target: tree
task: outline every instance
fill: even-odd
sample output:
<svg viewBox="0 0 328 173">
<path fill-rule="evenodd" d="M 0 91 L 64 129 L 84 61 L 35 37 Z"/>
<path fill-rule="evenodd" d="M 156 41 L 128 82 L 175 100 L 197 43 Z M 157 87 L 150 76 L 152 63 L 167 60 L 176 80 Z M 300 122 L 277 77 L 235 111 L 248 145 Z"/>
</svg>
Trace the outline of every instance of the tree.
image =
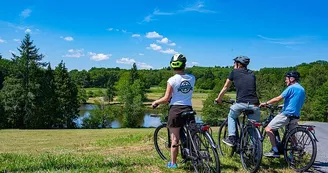
<svg viewBox="0 0 328 173">
<path fill-rule="evenodd" d="M 41 111 L 39 119 L 42 120 L 40 123 L 39 127 L 44 128 L 51 128 L 55 126 L 57 118 L 58 118 L 58 98 L 56 94 L 56 88 L 55 81 L 54 72 L 52 69 L 50 63 L 44 73 L 44 78 L 43 76 L 44 81 L 41 86 L 42 95 L 42 99 L 40 99 L 39 108 L 40 106 Z"/>
<path fill-rule="evenodd" d="M 123 127 L 138 127 L 138 126 L 141 122 L 145 112 L 144 111 L 143 98 L 145 97 L 143 93 L 144 93 L 140 79 L 134 80 L 133 84 L 131 86 L 131 81 L 127 80 L 132 78 L 129 77 L 131 77 L 133 72 L 128 73 L 122 74 L 117 86 L 118 90 L 118 99 L 123 105 L 122 111 L 123 119 Z"/>
<path fill-rule="evenodd" d="M 56 67 L 54 72 L 55 80 L 56 94 L 58 97 L 58 117 L 55 125 L 61 127 L 65 125 L 68 128 L 74 128 L 76 124 L 72 121 L 77 118 L 79 105 L 78 100 L 78 90 L 76 86 L 72 80 L 71 79 L 63 61 L 61 61 L 61 63 Z"/>
<path fill-rule="evenodd" d="M 90 112 L 90 116 L 87 118 L 83 120 L 83 126 L 86 128 L 103 128 L 110 127 L 111 122 L 114 121 L 115 115 L 115 110 L 114 106 L 108 105 L 106 106 L 104 102 L 104 100 L 96 100 L 94 105 L 95 107 L 96 108 L 91 111 Z"/>
<path fill-rule="evenodd" d="M 217 85 L 213 92 L 212 93 L 208 95 L 207 99 L 204 101 L 202 111 L 202 121 L 209 124 L 216 126 L 220 124 L 228 114 L 230 105 L 222 104 L 219 105 L 215 104 L 214 103 L 215 98 L 218 96 L 218 92 L 219 88 L 222 88 L 222 83 L 221 85 Z M 226 96 L 225 95 L 223 99 L 227 100 L 230 99 L 230 98 Z"/>
<path fill-rule="evenodd" d="M 16 90 L 18 89 L 23 89 L 23 91 L 17 91 L 22 94 L 23 99 L 25 104 L 20 104 L 15 106 L 22 106 L 22 108 L 15 108 L 15 110 L 20 110 L 18 114 L 14 114 L 18 116 L 18 117 L 12 119 L 21 118 L 18 122 L 19 128 L 35 128 L 35 124 L 37 124 L 39 120 L 40 113 L 38 107 L 38 101 L 40 98 L 40 84 L 42 76 L 42 72 L 41 67 L 45 67 L 46 63 L 41 62 L 44 56 L 38 53 L 38 50 L 31 39 L 29 34 L 26 35 L 21 45 L 18 49 L 20 56 L 13 54 L 12 60 L 14 64 L 14 68 L 12 76 L 16 77 L 17 80 L 16 81 L 21 83 L 22 88 L 17 84 L 15 88 L 12 88 Z M 5 97 L 6 100 L 3 100 L 7 103 L 11 102 L 15 98 Z M 9 88 L 7 88 L 7 92 L 12 93 L 11 88 Z M 7 84 L 11 86 L 11 82 L 15 80 L 10 80 L 12 81 Z"/>
<path fill-rule="evenodd" d="M 5 79 L 4 86 L 1 91 L 1 103 L 3 106 L 5 113 L 6 114 L 1 114 L 1 119 L 3 124 L 2 126 L 6 127 L 15 128 L 19 128 L 24 127 L 24 117 L 26 113 L 24 109 L 24 105 L 26 104 L 25 99 L 24 89 L 22 85 L 22 79 L 17 79 L 13 77 L 6 77 Z"/>
</svg>

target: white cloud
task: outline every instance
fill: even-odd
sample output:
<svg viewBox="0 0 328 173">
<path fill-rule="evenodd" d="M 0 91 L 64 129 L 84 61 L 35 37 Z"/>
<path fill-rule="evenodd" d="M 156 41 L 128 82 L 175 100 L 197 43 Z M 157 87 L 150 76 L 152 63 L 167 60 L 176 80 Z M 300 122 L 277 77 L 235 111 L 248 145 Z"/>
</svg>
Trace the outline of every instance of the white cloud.
<svg viewBox="0 0 328 173">
<path fill-rule="evenodd" d="M 171 46 L 175 46 L 176 44 L 171 42 L 169 39 L 165 37 L 166 38 L 160 39 L 162 40 L 157 40 L 157 43 L 166 44 Z"/>
<path fill-rule="evenodd" d="M 162 38 L 164 37 L 155 31 L 151 32 L 148 32 L 146 35 L 147 38 Z"/>
<path fill-rule="evenodd" d="M 73 37 L 69 36 L 65 37 L 61 36 L 59 37 L 67 41 L 73 41 L 74 40 Z"/>
<path fill-rule="evenodd" d="M 166 38 L 160 39 L 162 40 L 157 40 L 157 43 L 167 44 L 169 42 L 168 38 L 164 37 Z"/>
<path fill-rule="evenodd" d="M 137 54 L 140 56 L 141 56 L 145 55 L 142 53 Z"/>
<path fill-rule="evenodd" d="M 72 49 L 69 49 L 68 52 L 69 53 L 64 55 L 61 57 L 65 57 L 78 58 L 84 56 L 85 56 L 84 53 L 84 49 L 74 49 L 76 50 Z"/>
<path fill-rule="evenodd" d="M 13 39 L 14 42 L 20 43 L 22 41 L 19 39 Z"/>
<path fill-rule="evenodd" d="M 17 54 L 15 51 L 10 50 L 8 51 L 12 54 Z"/>
<path fill-rule="evenodd" d="M 140 34 L 133 34 L 132 37 L 140 37 Z"/>
<path fill-rule="evenodd" d="M 199 66 L 198 65 L 200 64 L 197 62 L 190 62 L 192 63 L 187 62 L 186 65 L 187 63 L 187 67 Z"/>
<path fill-rule="evenodd" d="M 109 28 L 106 30 L 111 31 L 113 30 L 113 28 Z"/>
<path fill-rule="evenodd" d="M 173 49 L 167 48 L 169 49 L 164 50 L 160 50 L 161 53 L 170 54 L 175 54 L 179 52 L 177 52 Z"/>
<path fill-rule="evenodd" d="M 204 8 L 205 6 L 203 2 L 198 2 L 198 3 L 191 5 L 190 5 L 179 11 L 180 12 L 192 12 L 207 13 L 217 13 L 216 11 L 210 10 Z"/>
<path fill-rule="evenodd" d="M 124 64 L 133 65 L 131 64 L 136 63 L 137 67 L 139 68 L 146 69 L 153 68 L 153 67 L 143 62 L 137 62 L 133 59 L 127 58 L 122 58 L 117 60 L 116 59 L 116 63 L 120 64 Z"/>
<path fill-rule="evenodd" d="M 130 64 L 130 65 L 136 62 L 134 59 L 126 58 L 122 58 L 118 60 L 116 60 L 116 63 L 121 64 Z"/>
<path fill-rule="evenodd" d="M 152 66 L 147 64 L 143 62 L 137 62 L 137 66 L 142 69 L 147 69 L 154 68 Z"/>
<path fill-rule="evenodd" d="M 26 9 L 22 11 L 20 15 L 21 17 L 25 18 L 29 17 L 32 11 L 33 10 L 27 9 Z"/>
<path fill-rule="evenodd" d="M 290 45 L 303 44 L 306 42 L 302 41 L 301 41 L 302 39 L 301 38 L 295 39 L 291 39 L 275 38 L 271 38 L 260 35 L 256 35 L 259 37 L 269 42 L 270 43 L 285 45 Z"/>
<path fill-rule="evenodd" d="M 126 33 L 128 31 L 126 30 L 122 30 L 123 33 Z"/>
<path fill-rule="evenodd" d="M 25 33 L 31 33 L 33 31 L 31 29 L 27 28 L 25 31 Z"/>
<path fill-rule="evenodd" d="M 153 15 L 151 14 L 147 16 L 146 16 L 143 21 L 144 22 L 149 22 L 155 20 L 154 18 L 153 20 Z"/>
<path fill-rule="evenodd" d="M 149 47 L 147 47 L 147 49 L 151 49 L 155 51 L 158 51 L 162 49 L 162 47 L 157 45 L 157 44 L 152 43 L 152 45 L 151 43 Z"/>
<path fill-rule="evenodd" d="M 156 9 L 155 9 L 153 13 L 153 15 L 172 15 L 176 13 L 168 12 L 161 12 L 160 10 Z"/>
<path fill-rule="evenodd" d="M 88 52 L 88 56 L 89 55 L 91 60 L 97 61 L 101 61 L 109 59 L 110 56 L 111 58 L 112 54 L 106 54 L 100 53 L 96 54 L 98 53 Z"/>
<path fill-rule="evenodd" d="M 0 38 L 0 43 L 5 43 L 6 41 Z"/>
</svg>

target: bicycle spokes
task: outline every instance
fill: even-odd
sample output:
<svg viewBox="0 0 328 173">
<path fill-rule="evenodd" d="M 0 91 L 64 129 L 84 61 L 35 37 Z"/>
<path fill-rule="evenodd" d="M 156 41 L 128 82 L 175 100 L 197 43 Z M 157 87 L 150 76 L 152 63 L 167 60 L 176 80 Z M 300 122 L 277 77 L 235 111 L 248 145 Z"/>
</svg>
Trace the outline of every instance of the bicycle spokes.
<svg viewBox="0 0 328 173">
<path fill-rule="evenodd" d="M 286 145 L 285 158 L 288 164 L 293 168 L 299 171 L 303 171 L 308 169 L 313 163 L 316 155 L 316 144 L 314 140 L 311 136 L 309 132 L 307 130 L 303 129 L 304 130 L 299 130 L 289 135 L 289 136 L 286 140 Z"/>
</svg>

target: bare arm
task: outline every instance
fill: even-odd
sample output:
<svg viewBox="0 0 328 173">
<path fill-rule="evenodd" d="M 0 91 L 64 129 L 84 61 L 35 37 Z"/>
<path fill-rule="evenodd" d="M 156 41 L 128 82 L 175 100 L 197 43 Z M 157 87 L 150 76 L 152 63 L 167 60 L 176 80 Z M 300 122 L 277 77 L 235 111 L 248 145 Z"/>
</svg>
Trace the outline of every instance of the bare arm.
<svg viewBox="0 0 328 173">
<path fill-rule="evenodd" d="M 219 103 L 220 103 L 222 98 L 226 92 L 230 87 L 232 83 L 232 81 L 228 79 L 227 79 L 224 86 L 220 92 L 218 96 L 215 100 Z"/>
<path fill-rule="evenodd" d="M 173 90 L 172 86 L 168 83 L 167 82 L 167 86 L 165 94 L 163 97 L 153 102 L 152 105 L 159 104 L 168 103 L 168 102 L 170 99 L 172 95 Z"/>
<path fill-rule="evenodd" d="M 262 103 L 261 106 L 264 106 L 268 104 L 274 104 L 279 102 L 284 98 L 280 95 L 278 96 L 274 98 L 273 98 L 265 103 Z"/>
</svg>

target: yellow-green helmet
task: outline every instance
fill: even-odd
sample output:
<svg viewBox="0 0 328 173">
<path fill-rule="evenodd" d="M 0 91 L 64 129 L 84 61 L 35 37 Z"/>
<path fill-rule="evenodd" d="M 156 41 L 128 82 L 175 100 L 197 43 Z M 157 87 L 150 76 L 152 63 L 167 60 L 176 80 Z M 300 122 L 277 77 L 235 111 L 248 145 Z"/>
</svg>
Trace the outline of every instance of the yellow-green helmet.
<svg viewBox="0 0 328 173">
<path fill-rule="evenodd" d="M 174 69 L 184 69 L 186 65 L 186 61 L 187 61 L 185 56 L 181 54 L 176 54 L 172 56 L 170 63 L 170 67 Z"/>
</svg>

